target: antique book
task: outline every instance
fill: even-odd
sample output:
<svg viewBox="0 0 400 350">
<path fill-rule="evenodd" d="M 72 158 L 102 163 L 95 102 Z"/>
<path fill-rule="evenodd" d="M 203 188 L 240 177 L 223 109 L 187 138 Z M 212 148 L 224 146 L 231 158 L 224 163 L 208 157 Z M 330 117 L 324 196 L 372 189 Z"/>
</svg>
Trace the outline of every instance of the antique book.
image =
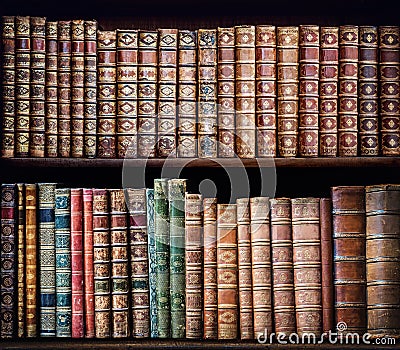
<svg viewBox="0 0 400 350">
<path fill-rule="evenodd" d="M 197 157 L 197 141 L 196 137 L 197 107 L 197 31 L 179 30 L 178 71 L 178 119 L 177 123 L 178 127 L 177 138 L 177 157 Z"/>
<path fill-rule="evenodd" d="M 157 157 L 176 157 L 176 141 L 177 83 L 178 69 L 177 71 L 178 55 L 178 29 L 158 29 L 158 102 L 157 125 Z"/>
<path fill-rule="evenodd" d="M 217 59 L 218 76 L 217 74 L 218 102 L 218 157 L 226 158 L 235 156 L 235 27 L 221 28 L 220 26 L 217 30 L 218 45 L 217 52 L 218 54 Z"/>
<path fill-rule="evenodd" d="M 55 188 L 55 249 L 56 271 L 56 337 L 71 337 L 72 325 L 72 291 L 71 268 L 71 188 Z"/>
<path fill-rule="evenodd" d="M 366 257 L 365 248 L 366 243 L 365 212 L 365 195 L 363 186 L 344 186 L 340 187 L 332 187 L 331 191 L 332 195 L 333 221 L 333 275 L 335 302 L 335 323 L 345 322 L 347 326 L 346 331 L 360 334 L 364 334 L 366 330 L 366 282 L 365 261 Z"/>
<path fill-rule="evenodd" d="M 12 338 L 16 336 L 17 332 L 18 320 L 15 316 L 17 308 L 17 301 L 16 297 L 17 293 L 17 218 L 18 190 L 15 184 L 3 184 L 1 187 L 1 213 L 0 217 L 1 235 L 0 239 L 1 245 L 0 259 L 1 265 L 0 271 L 1 275 L 0 296 L 0 338 Z"/>
<path fill-rule="evenodd" d="M 256 123 L 257 157 L 275 157 L 277 153 L 276 148 L 276 121 L 277 117 L 276 102 L 277 93 L 276 86 L 276 27 L 269 25 L 256 25 L 256 32 L 256 94 Z"/>
<path fill-rule="evenodd" d="M 203 335 L 204 339 L 217 339 L 218 335 L 217 322 L 218 313 L 217 276 L 217 198 L 204 198 L 203 201 L 203 257 L 203 297 L 204 301 L 203 306 Z"/>
<path fill-rule="evenodd" d="M 357 156 L 358 152 L 358 114 L 359 110 L 358 105 L 358 57 L 359 35 L 359 30 L 358 26 L 345 25 L 339 27 L 339 109 L 338 132 L 338 156 Z"/>
<path fill-rule="evenodd" d="M 319 121 L 319 55 L 319 44 L 320 46 L 319 26 L 313 25 L 300 25 L 299 28 L 299 115 L 299 155 L 302 157 L 318 157 Z"/>
<path fill-rule="evenodd" d="M 169 226 L 170 244 L 169 248 L 170 252 L 170 299 L 171 321 L 171 338 L 185 338 L 185 326 L 186 322 L 185 309 L 185 299 L 186 295 L 185 284 L 185 205 L 186 179 L 169 179 L 168 184 Z"/>
<path fill-rule="evenodd" d="M 400 239 L 399 235 L 400 219 L 400 185 L 375 185 L 377 186 L 366 186 L 366 264 L 367 286 L 367 331 L 374 337 L 400 337 L 400 268 L 399 264 L 400 258 Z"/>
<path fill-rule="evenodd" d="M 18 183 L 17 186 L 18 194 L 17 231 L 17 252 L 18 256 L 17 263 L 17 299 L 18 303 L 17 310 L 17 315 L 18 325 L 17 334 L 18 338 L 23 338 L 26 333 L 25 320 L 26 306 L 25 308 L 26 303 L 25 296 L 26 296 L 25 285 L 25 272 L 26 274 L 25 265 L 25 187 L 23 183 Z"/>
<path fill-rule="evenodd" d="M 197 60 L 198 66 L 198 122 L 197 126 L 198 142 L 198 154 L 199 158 L 208 158 L 217 157 L 217 68 L 217 29 L 198 29 L 198 56 Z"/>
<path fill-rule="evenodd" d="M 255 40 L 256 35 L 254 26 L 236 26 L 235 29 L 235 90 L 236 128 L 236 138 L 235 143 L 237 156 L 241 158 L 254 158 L 256 154 L 255 107 L 255 78 L 256 74 L 255 69 Z"/>
<path fill-rule="evenodd" d="M 324 26 L 320 28 L 320 65 L 319 88 L 319 155 L 325 157 L 336 157 L 338 149 L 337 133 L 338 113 L 338 88 L 339 66 L 339 27 L 326 27 Z"/>
<path fill-rule="evenodd" d="M 322 298 L 321 285 L 320 222 L 319 198 L 296 198 L 291 200 L 292 206 L 292 227 L 293 249 L 294 284 L 295 294 L 296 325 L 297 329 L 296 333 L 301 337 L 310 332 L 314 334 L 316 338 L 320 337 L 322 330 Z"/>
<path fill-rule="evenodd" d="M 299 63 L 298 59 L 299 51 L 299 27 L 291 26 L 289 27 L 277 27 L 277 95 L 278 119 L 277 136 L 278 152 L 281 157 L 295 157 L 298 153 L 297 147 L 298 139 L 298 130 L 299 106 L 298 108 L 299 90 L 298 86 L 299 80 Z"/>
<path fill-rule="evenodd" d="M 158 93 L 157 89 L 158 69 L 157 67 L 158 63 L 158 31 L 139 31 L 138 56 L 138 113 L 137 130 L 138 134 L 137 147 L 137 156 L 143 158 L 154 158 L 156 155 L 157 129 L 157 101 Z"/>
<path fill-rule="evenodd" d="M 116 107 L 117 103 L 116 98 L 116 84 L 117 80 L 116 57 L 116 31 L 106 31 L 98 30 L 97 35 L 97 95 L 98 99 L 97 142 L 97 157 L 102 158 L 116 158 Z"/>
<path fill-rule="evenodd" d="M 237 223 L 238 265 L 239 320 L 240 339 L 254 339 L 253 314 L 253 296 L 259 293 L 259 290 L 255 290 L 252 278 L 252 251 L 252 247 L 250 219 L 250 203 L 249 198 L 240 198 L 236 200 L 237 212 Z M 261 319 L 257 319 L 258 323 Z M 258 275 L 254 277 L 260 277 Z M 256 311 L 254 314 L 257 315 Z"/>
<path fill-rule="evenodd" d="M 400 78 L 400 66 L 399 62 L 400 50 L 400 30 L 399 26 L 379 26 L 379 36 L 380 88 L 379 94 L 380 104 L 381 126 L 381 145 L 382 155 L 387 156 L 398 156 L 400 153 L 400 121 L 399 117 L 400 103 L 400 94 L 399 90 Z"/>
<path fill-rule="evenodd" d="M 359 26 L 359 69 L 358 73 L 359 87 L 359 132 L 360 156 L 375 156 L 379 155 L 380 142 L 379 141 L 379 124 L 378 81 L 379 77 L 378 64 L 378 28 L 375 26 Z"/>
<path fill-rule="evenodd" d="M 84 24 L 84 147 L 85 157 L 92 158 L 96 156 L 97 144 L 97 66 L 97 22 L 94 20 L 87 20 Z"/>
<path fill-rule="evenodd" d="M 185 193 L 185 256 L 186 278 L 186 335 L 185 337 L 189 339 L 201 339 L 203 335 L 203 329 L 202 325 L 203 315 L 203 214 L 202 195 L 198 194 L 193 194 Z"/>
<path fill-rule="evenodd" d="M 118 30 L 117 31 L 117 152 L 118 158 L 137 158 L 137 114 L 138 94 L 137 90 L 138 68 L 138 30 Z"/>
<path fill-rule="evenodd" d="M 55 233 L 55 207 L 56 201 L 55 197 L 56 187 L 56 183 L 38 183 L 38 214 L 39 218 L 38 222 L 39 226 L 38 238 L 39 244 L 39 261 L 40 277 L 39 281 L 40 291 L 40 337 L 54 337 L 56 334 L 56 284 Z"/>
<path fill-rule="evenodd" d="M 273 304 L 274 310 L 273 314 L 275 329 L 275 333 L 280 334 L 287 338 L 291 334 L 296 332 L 295 296 L 294 291 L 293 251 L 291 217 L 291 200 L 287 198 L 270 199 L 271 211 L 271 250 L 273 290 Z"/>
</svg>

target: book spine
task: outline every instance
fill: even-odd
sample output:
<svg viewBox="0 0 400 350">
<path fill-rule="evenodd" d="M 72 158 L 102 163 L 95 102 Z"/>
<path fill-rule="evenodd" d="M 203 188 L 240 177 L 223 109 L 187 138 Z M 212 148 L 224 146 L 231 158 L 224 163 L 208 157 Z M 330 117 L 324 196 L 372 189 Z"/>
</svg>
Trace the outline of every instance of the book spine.
<svg viewBox="0 0 400 350">
<path fill-rule="evenodd" d="M 68 188 L 57 188 L 55 191 L 55 248 L 56 270 L 56 337 L 71 337 L 72 315 L 72 290 L 71 267 L 71 190 Z"/>
<path fill-rule="evenodd" d="M 364 187 L 360 186 L 351 186 L 347 187 L 334 187 L 331 189 L 332 193 L 333 223 L 333 250 L 334 254 L 333 259 L 335 298 L 335 323 L 345 322 L 347 326 L 346 332 L 355 332 L 361 335 L 366 331 L 366 273 L 365 261 L 366 257 L 365 252 L 366 247 L 365 206 L 365 198 Z"/>
<path fill-rule="evenodd" d="M 336 157 L 338 150 L 337 132 L 338 114 L 338 87 L 339 65 L 339 27 L 320 27 L 320 60 L 319 111 L 319 142 L 320 146 L 319 151 L 319 155 L 325 157 Z"/>
<path fill-rule="evenodd" d="M 55 241 L 55 199 L 56 183 L 39 183 L 38 190 L 39 201 L 38 205 L 39 213 L 39 250 L 40 276 L 39 280 L 40 292 L 40 337 L 54 337 L 56 334 L 56 286 L 55 282 L 56 278 Z"/>
<path fill-rule="evenodd" d="M 138 68 L 138 34 L 137 30 L 117 30 L 117 152 L 118 158 L 137 158 L 137 100 L 138 94 L 137 90 Z"/>
<path fill-rule="evenodd" d="M 292 219 L 293 253 L 294 279 L 297 333 L 300 337 L 310 332 L 318 338 L 322 332 L 322 300 L 321 285 L 320 224 L 320 219 L 319 198 L 296 198 L 291 200 L 292 204 Z"/>
<path fill-rule="evenodd" d="M 22 338 L 26 335 L 25 328 L 25 314 L 27 311 L 25 300 L 26 293 L 25 288 L 25 186 L 21 183 L 17 183 L 18 195 L 18 225 L 17 229 L 18 234 L 17 249 L 18 254 L 17 267 L 17 292 L 18 308 L 17 312 L 18 326 L 17 334 L 18 338 Z"/>
<path fill-rule="evenodd" d="M 177 156 L 184 158 L 197 157 L 197 141 L 196 137 L 197 109 L 197 31 L 179 30 L 179 66 L 178 75 L 179 79 L 178 88 L 178 128 L 177 151 Z"/>
<path fill-rule="evenodd" d="M 235 153 L 235 30 L 234 26 L 229 28 L 217 28 L 218 44 L 217 52 L 218 54 L 217 61 L 218 75 L 218 115 L 218 157 L 227 158 L 234 157 Z"/>
<path fill-rule="evenodd" d="M 203 221 L 202 196 L 199 194 L 191 194 L 185 193 L 185 254 L 186 276 L 186 338 L 191 339 L 201 339 L 203 335 L 202 321 L 203 301 L 203 251 L 202 247 L 203 243 Z"/>
<path fill-rule="evenodd" d="M 399 117 L 400 105 L 400 94 L 399 90 L 400 80 L 400 26 L 380 26 L 379 31 L 380 70 L 380 88 L 379 95 L 381 119 L 381 147 L 383 156 L 396 156 L 400 155 L 400 121 Z"/>
<path fill-rule="evenodd" d="M 399 298 L 400 282 L 399 266 L 400 256 L 400 238 L 398 234 L 398 227 L 400 227 L 400 185 L 379 185 L 366 187 L 366 262 L 367 284 L 367 305 L 368 333 L 375 337 L 400 336 L 400 302 Z"/>
<path fill-rule="evenodd" d="M 375 156 L 379 155 L 379 126 L 378 87 L 378 28 L 371 26 L 360 26 L 359 31 L 359 69 L 358 73 L 359 87 L 359 132 L 360 156 Z"/>
<path fill-rule="evenodd" d="M 138 70 L 138 123 L 137 127 L 138 133 L 137 149 L 138 157 L 147 158 L 154 158 L 156 154 L 157 124 L 157 101 L 158 57 L 158 31 L 139 31 Z"/>
<path fill-rule="evenodd" d="M 276 27 L 267 25 L 258 25 L 256 28 L 256 107 L 257 157 L 276 157 L 277 152 L 276 145 L 276 121 L 277 117 L 276 104 L 277 91 L 276 90 Z"/>
<path fill-rule="evenodd" d="M 289 27 L 277 27 L 277 69 L 278 109 L 278 130 L 277 134 L 278 138 L 278 145 L 279 155 L 283 157 L 295 157 L 298 153 L 297 145 L 298 141 L 298 129 L 299 109 L 298 104 L 299 62 L 298 58 L 299 54 L 299 28 L 293 26 Z"/>
</svg>

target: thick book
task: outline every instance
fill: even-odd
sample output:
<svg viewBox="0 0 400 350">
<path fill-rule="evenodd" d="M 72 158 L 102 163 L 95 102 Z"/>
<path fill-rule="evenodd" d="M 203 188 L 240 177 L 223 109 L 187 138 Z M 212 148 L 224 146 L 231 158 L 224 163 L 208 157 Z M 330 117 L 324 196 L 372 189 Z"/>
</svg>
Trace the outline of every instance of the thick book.
<svg viewBox="0 0 400 350">
<path fill-rule="evenodd" d="M 18 325 L 17 334 L 18 338 L 22 338 L 26 335 L 25 318 L 26 306 L 25 275 L 25 229 L 25 185 L 19 182 L 17 185 L 18 194 L 17 229 L 17 252 L 18 256 L 17 261 L 17 315 Z"/>
</svg>

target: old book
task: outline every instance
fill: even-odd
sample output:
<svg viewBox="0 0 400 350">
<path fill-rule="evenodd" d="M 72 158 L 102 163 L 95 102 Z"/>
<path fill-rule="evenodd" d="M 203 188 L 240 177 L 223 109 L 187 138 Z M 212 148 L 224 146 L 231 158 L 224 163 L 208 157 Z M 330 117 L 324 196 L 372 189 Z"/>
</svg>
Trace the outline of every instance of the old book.
<svg viewBox="0 0 400 350">
<path fill-rule="evenodd" d="M 293 251 L 291 216 L 291 200 L 287 198 L 270 199 L 271 211 L 271 253 L 273 281 L 273 302 L 274 310 L 273 314 L 275 329 L 275 333 L 280 334 L 287 338 L 291 334 L 296 332 L 295 296 L 294 289 Z"/>
<path fill-rule="evenodd" d="M 56 337 L 71 337 L 72 325 L 72 291 L 71 268 L 71 188 L 57 188 L 55 191 L 55 244 L 56 276 Z"/>
<path fill-rule="evenodd" d="M 235 27 L 221 28 L 220 26 L 217 30 L 218 46 L 217 51 L 218 55 L 217 60 L 218 76 L 217 74 L 218 83 L 217 87 L 218 95 L 218 157 L 226 158 L 235 156 Z"/>
<path fill-rule="evenodd" d="M 375 26 L 359 26 L 359 69 L 358 73 L 359 87 L 359 134 L 360 156 L 375 156 L 379 155 L 380 142 L 379 141 L 379 123 L 378 118 L 379 114 L 378 91 L 378 76 L 378 28 Z"/>
<path fill-rule="evenodd" d="M 399 26 L 381 26 L 379 29 L 379 35 L 380 89 L 379 93 L 381 121 L 381 145 L 382 155 L 387 156 L 398 156 L 400 153 L 400 121 L 399 117 L 400 103 L 400 95 L 399 91 L 400 77 L 400 66 L 399 62 L 400 50 L 400 30 Z"/>
<path fill-rule="evenodd" d="M 366 330 L 366 290 L 365 253 L 366 238 L 365 217 L 365 195 L 363 186 L 332 187 L 333 227 L 333 248 L 334 254 L 333 259 L 335 298 L 335 323 L 344 322 L 347 324 L 346 332 L 358 332 L 361 336 Z"/>
<path fill-rule="evenodd" d="M 366 264 L 367 286 L 367 331 L 374 337 L 400 337 L 400 275 L 399 271 L 400 251 L 400 239 L 399 235 L 400 219 L 400 185 L 375 185 L 377 186 L 366 186 Z"/>
<path fill-rule="evenodd" d="M 298 141 L 298 130 L 299 106 L 298 108 L 299 90 L 298 86 L 299 80 L 299 63 L 298 59 L 299 51 L 299 27 L 289 26 L 291 27 L 277 27 L 277 85 L 278 123 L 277 139 L 279 155 L 283 157 L 295 157 L 298 153 L 297 147 Z"/>
<path fill-rule="evenodd" d="M 54 337 L 56 334 L 56 282 L 55 235 L 55 206 L 56 200 L 55 195 L 56 187 L 56 183 L 38 183 L 38 202 L 39 230 L 38 235 L 39 247 L 40 291 L 40 337 Z"/>
<path fill-rule="evenodd" d="M 292 204 L 293 265 L 294 271 L 295 302 L 297 334 L 301 337 L 310 332 L 314 334 L 316 338 L 320 337 L 322 330 L 322 298 L 321 285 L 320 224 L 320 219 L 319 198 L 296 198 L 291 200 Z"/>
<path fill-rule="evenodd" d="M 178 116 L 177 157 L 197 157 L 197 140 L 196 136 L 197 108 L 197 31 L 179 30 L 178 62 L 179 66 L 178 71 Z"/>
<path fill-rule="evenodd" d="M 319 121 L 319 46 L 320 45 L 319 26 L 313 25 L 299 25 L 299 46 L 300 50 L 299 55 L 299 141 L 299 155 L 302 157 L 318 157 Z"/>
<path fill-rule="evenodd" d="M 185 255 L 186 277 L 186 324 L 185 328 L 186 332 L 186 338 L 191 339 L 201 339 L 203 335 L 202 318 L 203 320 L 203 204 L 202 195 L 198 194 L 191 194 L 185 193 Z"/>
<path fill-rule="evenodd" d="M 102 158 L 116 158 L 116 107 L 117 103 L 116 98 L 116 84 L 117 80 L 116 57 L 116 31 L 106 31 L 98 30 L 97 35 L 97 50 L 98 54 L 97 79 L 98 114 L 97 127 L 97 157 Z"/>
<path fill-rule="evenodd" d="M 117 152 L 118 158 L 137 158 L 137 100 L 138 94 L 137 90 L 138 68 L 138 30 L 117 30 Z"/>
<path fill-rule="evenodd" d="M 276 121 L 277 117 L 276 104 L 277 91 L 276 86 L 276 27 L 269 25 L 256 25 L 256 103 L 256 122 L 257 154 L 258 157 L 276 157 Z"/>
<path fill-rule="evenodd" d="M 198 154 L 199 158 L 208 158 L 217 157 L 217 68 L 217 29 L 198 29 L 198 58 L 197 60 L 198 66 L 198 122 L 197 127 L 198 141 Z"/>
<path fill-rule="evenodd" d="M 18 325 L 17 334 L 18 338 L 24 337 L 26 333 L 25 330 L 25 314 L 26 310 L 25 303 L 26 302 L 25 297 L 26 293 L 25 288 L 25 221 L 25 187 L 23 183 L 18 183 L 17 186 L 18 193 L 17 232 L 18 237 L 17 240 L 17 251 L 18 255 L 17 264 L 17 302 L 18 300 L 17 313 Z"/>
<path fill-rule="evenodd" d="M 158 69 L 158 52 L 157 48 L 158 44 L 158 31 L 139 31 L 138 70 L 138 116 L 137 129 L 138 133 L 137 148 L 138 157 L 145 158 L 153 158 L 156 156 L 157 128 L 157 101 L 158 93 L 157 89 Z"/>
<path fill-rule="evenodd" d="M 338 143 L 338 152 L 339 156 L 357 156 L 358 152 L 358 98 L 358 58 L 359 30 L 358 26 L 345 25 L 347 26 L 339 26 L 339 110 Z"/>
<path fill-rule="evenodd" d="M 176 131 L 177 79 L 178 73 L 177 69 L 178 57 L 178 29 L 159 29 L 158 32 L 159 39 L 158 44 L 158 102 L 157 125 L 157 157 L 176 157 Z"/>
<path fill-rule="evenodd" d="M 319 155 L 325 157 L 336 157 L 338 150 L 337 130 L 338 116 L 338 88 L 339 66 L 339 27 L 326 27 L 324 26 L 320 28 L 320 60 L 319 95 L 320 102 L 319 105 Z"/>
</svg>

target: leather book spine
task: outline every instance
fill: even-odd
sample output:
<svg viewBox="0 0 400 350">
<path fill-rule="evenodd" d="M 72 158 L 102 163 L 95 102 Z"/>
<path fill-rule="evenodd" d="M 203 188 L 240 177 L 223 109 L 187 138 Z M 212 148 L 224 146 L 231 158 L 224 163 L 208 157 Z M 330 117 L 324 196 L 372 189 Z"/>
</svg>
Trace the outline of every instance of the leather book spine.
<svg viewBox="0 0 400 350">
<path fill-rule="evenodd" d="M 185 255 L 186 277 L 186 338 L 191 339 L 201 339 L 203 335 L 203 329 L 202 325 L 203 315 L 203 216 L 202 195 L 198 194 L 190 194 L 186 193 L 185 198 Z"/>
<path fill-rule="evenodd" d="M 39 226 L 38 239 L 39 243 L 40 293 L 40 337 L 54 337 L 56 334 L 56 286 L 55 282 L 56 278 L 55 241 L 55 199 L 56 183 L 38 183 L 38 196 L 39 200 L 38 204 Z"/>
<path fill-rule="evenodd" d="M 349 26 L 339 26 L 339 117 L 338 140 L 338 148 L 339 156 L 357 156 L 358 152 L 358 114 L 359 110 L 358 105 L 358 76 L 359 58 L 358 54 L 359 46 L 359 30 L 358 26 Z"/>
<path fill-rule="evenodd" d="M 15 136 L 15 156 L 20 157 L 28 157 L 29 153 L 29 138 L 30 116 L 30 63 L 31 57 L 30 26 L 30 19 L 27 15 L 26 17 L 18 16 L 15 19 L 15 35 L 16 39 L 15 52 L 15 89 L 16 113 Z"/>
<path fill-rule="evenodd" d="M 359 26 L 359 70 L 358 74 L 359 86 L 359 130 L 360 156 L 378 156 L 380 147 L 379 136 L 378 77 L 378 28 L 374 26 Z M 400 88 L 399 84 L 396 88 Z"/>
<path fill-rule="evenodd" d="M 158 45 L 158 103 L 157 126 L 157 157 L 176 157 L 176 131 L 177 79 L 178 73 L 177 69 L 178 57 L 178 29 L 158 29 L 159 40 Z"/>
<path fill-rule="evenodd" d="M 25 315 L 27 311 L 25 301 L 26 292 L 25 289 L 26 284 L 25 283 L 25 215 L 25 187 L 23 183 L 18 183 L 17 186 L 18 192 L 17 231 L 18 238 L 17 239 L 17 252 L 18 256 L 17 263 L 17 299 L 18 303 L 17 310 L 17 315 L 18 325 L 17 334 L 18 338 L 22 338 L 26 335 L 25 328 Z"/>
<path fill-rule="evenodd" d="M 295 297 L 294 286 L 293 253 L 291 214 L 291 200 L 287 198 L 270 199 L 271 211 L 271 236 L 273 295 L 274 318 L 275 334 L 281 334 L 286 338 L 296 331 Z"/>
<path fill-rule="evenodd" d="M 276 121 L 277 117 L 276 102 L 277 93 L 276 86 L 276 27 L 268 25 L 258 25 L 256 28 L 256 117 L 257 156 L 260 157 L 276 157 L 277 152 L 276 145 Z"/>
<path fill-rule="evenodd" d="M 158 93 L 157 89 L 158 71 L 158 31 L 139 31 L 138 56 L 138 118 L 137 129 L 138 133 L 137 148 L 137 156 L 143 158 L 154 158 L 156 155 L 157 129 L 157 101 Z"/>
<path fill-rule="evenodd" d="M 197 147 L 196 129 L 197 121 L 197 31 L 179 30 L 179 42 L 178 53 L 179 57 L 178 66 L 178 121 L 177 156 L 184 158 L 193 158 L 198 156 Z"/>
<path fill-rule="evenodd" d="M 400 80 L 400 26 L 379 26 L 379 45 L 380 81 L 380 89 L 379 94 L 381 121 L 381 148 L 383 156 L 396 156 L 400 155 L 400 118 L 399 114 L 400 108 L 400 94 L 399 90 Z"/>
<path fill-rule="evenodd" d="M 292 219 L 293 253 L 294 279 L 297 334 L 301 337 L 305 334 L 312 332 L 318 339 L 322 332 L 322 300 L 321 285 L 320 222 L 319 198 L 296 198 L 291 200 L 292 204 Z"/>
<path fill-rule="evenodd" d="M 225 28 L 218 28 L 217 30 L 218 45 L 217 52 L 218 53 L 217 62 L 218 74 L 217 72 L 218 92 L 218 157 L 225 158 L 235 157 L 235 27 Z"/>
<path fill-rule="evenodd" d="M 253 318 L 253 296 L 252 273 L 252 255 L 250 221 L 250 204 L 248 198 L 240 198 L 236 200 L 237 212 L 237 226 L 238 262 L 238 266 L 239 318 L 240 339 L 254 339 Z"/>
<path fill-rule="evenodd" d="M 1 187 L 1 216 L 0 220 L 1 232 L 1 249 L 0 256 L 1 266 L 0 270 L 1 274 L 0 297 L 1 301 L 0 310 L 0 338 L 12 338 L 16 336 L 17 332 L 17 324 L 18 320 L 15 316 L 17 308 L 17 218 L 17 213 L 18 191 L 15 184 L 3 184 Z"/>
<path fill-rule="evenodd" d="M 311 25 L 300 25 L 299 30 L 299 46 L 300 50 L 299 55 L 299 141 L 299 155 L 302 157 L 318 157 L 319 127 L 319 47 L 320 43 L 319 26 Z"/>
<path fill-rule="evenodd" d="M 217 29 L 198 29 L 198 36 L 198 120 L 197 128 L 198 140 L 198 154 L 199 158 L 210 158 L 217 157 L 217 80 Z"/>
<path fill-rule="evenodd" d="M 218 335 L 217 322 L 218 313 L 217 276 L 217 198 L 204 198 L 203 203 L 203 244 L 204 248 L 203 257 L 203 294 L 204 298 L 203 309 L 203 327 L 204 325 L 203 335 L 204 339 L 217 339 Z"/>
<path fill-rule="evenodd" d="M 137 158 L 137 99 L 138 95 L 137 90 L 138 68 L 138 30 L 117 30 L 117 152 L 118 158 Z"/>
<path fill-rule="evenodd" d="M 110 203 L 110 215 L 111 257 L 111 306 L 112 338 L 125 338 L 130 336 L 129 307 L 129 272 L 128 255 L 128 231 L 127 210 L 124 193 L 122 189 L 109 189 Z"/>
<path fill-rule="evenodd" d="M 58 43 L 57 39 L 58 35 L 58 23 L 55 21 L 48 21 L 46 24 L 46 47 L 45 70 L 45 153 L 46 157 L 58 157 L 58 123 L 57 119 L 58 113 Z"/>
<path fill-rule="evenodd" d="M 323 157 L 336 157 L 338 150 L 337 130 L 338 116 L 338 88 L 339 66 L 339 27 L 320 27 L 320 60 L 319 111 L 319 155 Z"/>
<path fill-rule="evenodd" d="M 298 108 L 299 98 L 299 90 L 298 86 L 299 82 L 299 28 L 294 26 L 288 27 L 277 27 L 277 64 L 278 116 L 278 129 L 277 133 L 278 139 L 278 149 L 280 157 L 295 157 L 298 153 L 297 145 L 298 141 L 299 107 Z"/>
<path fill-rule="evenodd" d="M 97 144 L 97 28 L 98 26 L 95 20 L 90 20 L 84 22 L 84 149 L 85 157 L 89 158 L 93 158 L 96 156 Z"/>
<path fill-rule="evenodd" d="M 72 325 L 72 287 L 71 264 L 71 192 L 70 188 L 57 188 L 55 191 L 55 249 L 56 271 L 56 337 L 71 337 Z"/>
<path fill-rule="evenodd" d="M 116 97 L 117 80 L 116 57 L 116 31 L 104 31 L 98 30 L 97 35 L 97 57 L 98 61 L 97 82 L 98 105 L 97 142 L 97 156 L 100 158 L 116 158 L 116 106 L 117 102 Z"/>
<path fill-rule="evenodd" d="M 1 31 L 2 38 L 1 45 L 2 82 L 2 110 L 3 114 L 2 123 L 1 152 L 1 156 L 6 158 L 15 157 L 15 138 L 16 116 L 15 96 L 16 88 L 15 84 L 16 82 L 16 39 L 15 16 L 3 16 L 2 18 Z"/>
<path fill-rule="evenodd" d="M 334 187 L 331 189 L 332 195 L 333 219 L 333 259 L 335 298 L 335 323 L 345 322 L 347 326 L 346 331 L 360 334 L 364 334 L 366 330 L 366 271 L 365 263 L 366 255 L 365 251 L 366 247 L 365 206 L 365 198 L 364 187 L 360 186 Z"/>
<path fill-rule="evenodd" d="M 400 185 L 377 185 L 377 186 L 366 186 L 366 263 L 367 285 L 367 331 L 374 337 L 385 337 L 392 336 L 400 339 L 400 240 L 398 228 L 400 227 Z"/>
</svg>

